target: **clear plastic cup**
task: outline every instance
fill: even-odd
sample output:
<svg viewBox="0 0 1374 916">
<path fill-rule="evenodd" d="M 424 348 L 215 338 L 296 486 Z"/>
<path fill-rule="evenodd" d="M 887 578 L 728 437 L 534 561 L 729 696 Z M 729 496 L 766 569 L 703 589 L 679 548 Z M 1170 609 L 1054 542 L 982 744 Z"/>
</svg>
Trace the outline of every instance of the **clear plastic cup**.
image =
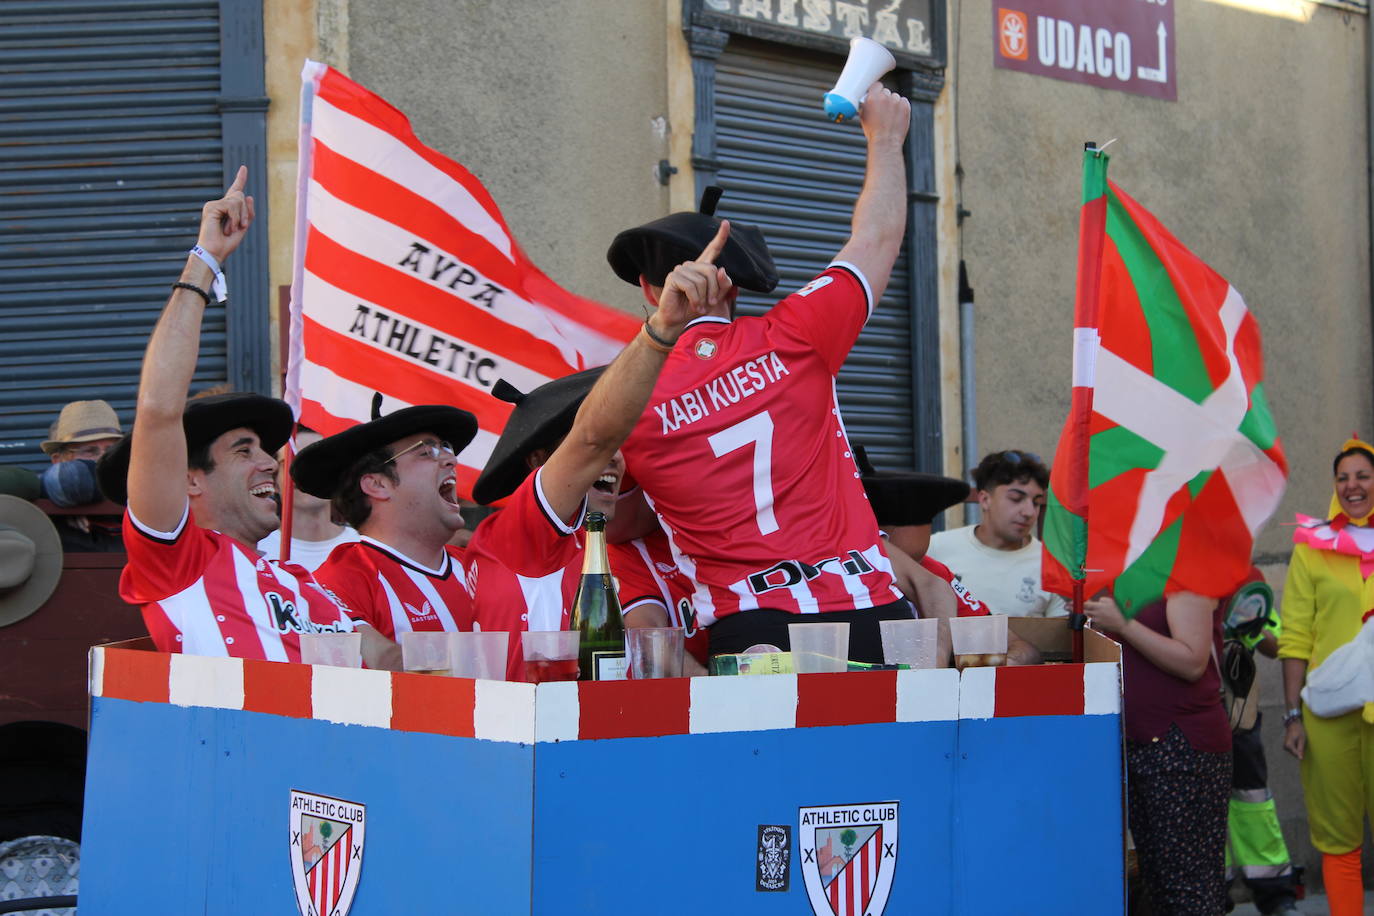
<svg viewBox="0 0 1374 916">
<path fill-rule="evenodd" d="M 814 623 L 794 623 L 788 625 L 793 668 L 796 673 L 846 672 L 848 666 L 849 622 L 818 622 Z"/>
<path fill-rule="evenodd" d="M 939 619 L 918 619 L 883 620 L 879 622 L 885 663 L 907 665 L 913 668 L 938 668 L 939 650 Z"/>
<path fill-rule="evenodd" d="M 357 632 L 347 633 L 304 633 L 300 635 L 301 661 L 306 664 L 356 668 L 361 668 L 361 634 Z"/>
<path fill-rule="evenodd" d="M 683 672 L 685 633 L 681 627 L 647 628 L 629 628 L 625 630 L 630 677 L 634 679 L 681 677 Z"/>
<path fill-rule="evenodd" d="M 453 675 L 457 677 L 493 680 L 505 680 L 509 633 L 504 631 L 479 632 L 449 632 L 449 653 Z"/>
<path fill-rule="evenodd" d="M 549 681 L 575 681 L 579 675 L 578 655 L 580 644 L 580 633 L 576 631 L 527 631 L 522 633 L 522 647 L 526 672 L 525 680 L 536 684 Z"/>
<path fill-rule="evenodd" d="M 956 668 L 962 669 L 968 667 L 995 666 L 1005 664 L 1008 642 L 1007 616 L 1003 615 L 950 618 L 948 622 Z"/>
<path fill-rule="evenodd" d="M 406 672 L 445 676 L 451 676 L 453 672 L 449 650 L 449 633 L 428 631 L 416 632 L 402 632 L 400 641 L 403 657 L 403 667 Z"/>
</svg>

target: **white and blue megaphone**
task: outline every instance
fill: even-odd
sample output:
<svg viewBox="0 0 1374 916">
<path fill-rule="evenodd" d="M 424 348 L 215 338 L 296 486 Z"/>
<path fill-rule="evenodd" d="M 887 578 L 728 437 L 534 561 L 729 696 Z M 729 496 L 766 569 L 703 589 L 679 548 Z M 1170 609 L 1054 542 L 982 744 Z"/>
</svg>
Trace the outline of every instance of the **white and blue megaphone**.
<svg viewBox="0 0 1374 916">
<path fill-rule="evenodd" d="M 851 40 L 849 56 L 838 80 L 833 89 L 824 96 L 824 109 L 827 119 L 838 122 L 856 118 L 868 87 L 895 67 L 895 60 L 889 50 L 879 43 L 864 37 L 856 37 Z"/>
</svg>

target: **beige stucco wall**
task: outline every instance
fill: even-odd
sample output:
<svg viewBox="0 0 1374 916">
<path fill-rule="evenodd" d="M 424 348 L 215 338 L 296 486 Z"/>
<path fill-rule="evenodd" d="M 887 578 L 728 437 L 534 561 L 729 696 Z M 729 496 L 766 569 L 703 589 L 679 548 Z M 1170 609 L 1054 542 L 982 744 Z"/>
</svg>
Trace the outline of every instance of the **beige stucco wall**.
<svg viewBox="0 0 1374 916">
<path fill-rule="evenodd" d="M 666 213 L 669 192 L 654 179 L 653 166 L 668 154 L 664 5 L 593 0 L 514 4 L 495 0 L 415 0 L 402 4 L 354 0 L 349 11 L 349 75 L 407 112 L 420 139 L 467 166 L 490 191 L 522 246 L 540 268 L 569 290 L 623 307 L 633 307 L 639 295 L 612 275 L 603 255 L 616 231 Z"/>
<path fill-rule="evenodd" d="M 420 140 L 465 165 L 490 191 L 518 240 L 536 264 L 564 288 L 621 308 L 637 311 L 640 294 L 614 277 L 603 258 L 614 233 L 668 212 L 669 190 L 654 179 L 654 165 L 668 155 L 672 137 L 664 56 L 669 52 L 668 4 L 582 0 L 514 5 L 491 0 L 410 0 L 404 4 L 367 0 L 265 0 L 269 118 L 272 289 L 291 282 L 300 68 L 308 55 L 334 66 L 407 113 Z M 673 180 L 690 187 L 690 175 Z"/>
<path fill-rule="evenodd" d="M 963 3 L 959 39 L 960 153 L 966 175 L 964 249 L 977 295 L 977 393 L 981 450 L 1016 447 L 1051 456 L 1067 411 L 1082 143 L 1114 139 L 1110 176 L 1241 291 L 1264 331 L 1268 395 L 1294 471 L 1279 520 L 1296 510 L 1323 512 L 1329 495 L 1329 458 L 1352 428 L 1371 428 L 1365 89 L 1365 16 L 1296 1 L 1299 20 L 1256 13 L 1242 0 L 1192 0 L 1175 5 L 1179 100 L 1166 102 L 994 68 L 990 3 Z M 1260 554 L 1286 555 L 1288 531 L 1272 523 L 1258 545 Z"/>
<path fill-rule="evenodd" d="M 958 40 L 959 134 L 965 205 L 973 214 L 964 224 L 963 247 L 977 294 L 976 351 L 980 450 L 1023 447 L 1051 458 L 1067 411 L 1083 141 L 1115 139 L 1109 175 L 1242 293 L 1264 332 L 1268 397 L 1291 464 L 1290 486 L 1280 510 L 1260 538 L 1256 551 L 1268 580 L 1281 591 L 1291 530 L 1283 525 L 1295 510 L 1324 513 L 1330 494 L 1329 459 L 1352 429 L 1371 430 L 1371 399 L 1365 16 L 1312 3 L 1191 0 L 1175 5 L 1179 100 L 1168 103 L 993 67 L 991 3 L 964 3 Z M 1270 781 L 1293 860 L 1309 867 L 1308 886 L 1319 884 L 1319 856 L 1308 840 L 1297 762 L 1281 750 L 1283 704 L 1279 664 L 1258 660 Z M 1289 11 L 1295 18 L 1256 12 L 1256 7 Z"/>
</svg>

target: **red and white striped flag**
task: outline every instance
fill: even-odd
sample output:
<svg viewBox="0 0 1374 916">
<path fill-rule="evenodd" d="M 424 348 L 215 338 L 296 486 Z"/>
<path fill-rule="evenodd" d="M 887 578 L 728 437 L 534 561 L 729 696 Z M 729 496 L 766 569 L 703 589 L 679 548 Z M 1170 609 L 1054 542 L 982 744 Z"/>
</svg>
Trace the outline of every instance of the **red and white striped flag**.
<svg viewBox="0 0 1374 916">
<path fill-rule="evenodd" d="M 384 394 L 384 414 L 415 404 L 447 404 L 473 412 L 480 422 L 477 436 L 458 458 L 459 491 L 468 495 L 512 408 L 488 394 L 500 377 L 524 391 L 571 372 L 609 363 L 638 329 L 639 319 L 560 289 L 521 250 L 488 192 L 463 166 L 420 143 L 403 112 L 331 68 L 309 60 L 303 70 L 297 210 L 286 397 L 301 422 L 328 436 L 369 418 L 374 391 Z"/>
</svg>

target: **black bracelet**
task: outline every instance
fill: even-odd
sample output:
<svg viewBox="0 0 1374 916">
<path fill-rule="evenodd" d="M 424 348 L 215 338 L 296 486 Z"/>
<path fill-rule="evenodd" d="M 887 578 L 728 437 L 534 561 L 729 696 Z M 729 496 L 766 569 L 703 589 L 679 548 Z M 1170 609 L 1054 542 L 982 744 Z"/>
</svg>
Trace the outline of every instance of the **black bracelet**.
<svg viewBox="0 0 1374 916">
<path fill-rule="evenodd" d="M 664 348 L 664 352 L 670 351 L 675 345 L 676 341 L 669 341 L 656 334 L 646 319 L 643 326 L 645 332 L 649 339 L 655 343 L 660 347 Z"/>
<path fill-rule="evenodd" d="M 211 306 L 213 302 L 211 294 L 204 289 L 193 284 L 179 281 L 172 284 L 173 289 L 185 289 L 194 292 L 203 298 L 207 307 Z"/>
</svg>

